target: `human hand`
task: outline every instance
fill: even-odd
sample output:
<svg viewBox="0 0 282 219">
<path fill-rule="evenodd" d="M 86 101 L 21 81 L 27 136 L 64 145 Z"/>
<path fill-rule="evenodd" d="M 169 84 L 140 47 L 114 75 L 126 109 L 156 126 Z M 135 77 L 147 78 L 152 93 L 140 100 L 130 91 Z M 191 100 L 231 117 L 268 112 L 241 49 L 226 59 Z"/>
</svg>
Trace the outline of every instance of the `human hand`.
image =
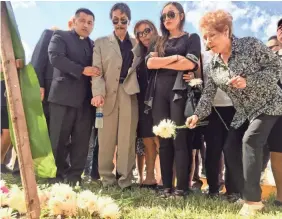
<svg viewBox="0 0 282 219">
<path fill-rule="evenodd" d="M 188 72 L 187 74 L 183 74 L 183 80 L 185 80 L 185 82 L 189 82 L 193 79 L 195 78 L 194 72 Z"/>
<path fill-rule="evenodd" d="M 189 117 L 188 117 L 186 121 L 186 123 L 185 123 L 188 128 L 193 129 L 195 128 L 197 123 L 199 119 L 197 115 L 193 115 Z"/>
<path fill-rule="evenodd" d="M 41 87 L 40 86 L 40 91 L 41 101 L 43 101 L 45 94 L 45 88 Z"/>
<path fill-rule="evenodd" d="M 95 106 L 96 107 L 102 107 L 104 104 L 104 97 L 100 95 L 98 96 L 96 96 L 91 99 L 91 105 Z"/>
<path fill-rule="evenodd" d="M 94 77 L 100 76 L 101 72 L 100 72 L 99 68 L 91 66 L 87 66 L 89 67 L 85 67 L 83 72 L 81 73 L 87 76 L 96 76 Z"/>
<path fill-rule="evenodd" d="M 227 85 L 231 85 L 232 87 L 242 89 L 246 88 L 246 80 L 245 78 L 240 76 L 235 76 L 237 77 L 234 77 L 227 82 Z"/>
</svg>

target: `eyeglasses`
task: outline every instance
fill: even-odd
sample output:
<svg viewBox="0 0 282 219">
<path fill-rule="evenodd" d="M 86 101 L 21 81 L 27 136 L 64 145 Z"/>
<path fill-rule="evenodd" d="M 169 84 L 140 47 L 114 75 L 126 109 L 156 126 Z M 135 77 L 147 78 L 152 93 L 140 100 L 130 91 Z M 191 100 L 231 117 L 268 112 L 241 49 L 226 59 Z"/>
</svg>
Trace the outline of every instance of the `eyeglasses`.
<svg viewBox="0 0 282 219">
<path fill-rule="evenodd" d="M 278 47 L 279 49 L 279 45 L 277 43 L 276 45 L 268 46 L 268 48 L 272 50 L 273 48 Z"/>
<path fill-rule="evenodd" d="M 282 25 L 280 25 L 279 27 L 278 25 L 277 31 L 280 30 L 282 30 Z"/>
<path fill-rule="evenodd" d="M 136 32 L 137 39 L 138 38 L 145 37 L 150 33 L 151 33 L 152 30 L 149 28 L 145 28 L 142 32 L 140 31 L 141 32 Z"/>
<path fill-rule="evenodd" d="M 163 13 L 161 16 L 161 21 L 164 22 L 167 18 L 169 19 L 173 19 L 177 16 L 175 15 L 180 13 L 176 13 L 173 11 L 168 11 L 167 13 Z"/>
<path fill-rule="evenodd" d="M 113 22 L 112 23 L 115 25 L 119 24 L 119 21 L 122 25 L 126 25 L 128 22 L 128 20 L 126 19 L 115 19 L 111 21 Z"/>
</svg>

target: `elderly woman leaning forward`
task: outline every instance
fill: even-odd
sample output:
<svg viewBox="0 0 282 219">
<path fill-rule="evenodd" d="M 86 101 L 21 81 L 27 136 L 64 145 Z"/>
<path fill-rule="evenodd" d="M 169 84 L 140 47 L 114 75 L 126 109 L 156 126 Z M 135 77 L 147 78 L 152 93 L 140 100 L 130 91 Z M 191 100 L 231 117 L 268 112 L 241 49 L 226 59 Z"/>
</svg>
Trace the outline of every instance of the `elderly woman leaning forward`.
<svg viewBox="0 0 282 219">
<path fill-rule="evenodd" d="M 241 215 L 250 215 L 255 213 L 264 207 L 261 201 L 260 177 L 262 166 L 262 158 L 263 148 L 267 140 L 271 154 L 271 160 L 273 172 L 277 188 L 277 195 L 275 203 L 281 206 L 282 198 L 282 146 L 281 142 L 275 141 L 268 141 L 268 139 L 274 139 L 278 137 L 273 134 L 272 129 L 277 121 L 282 115 L 282 91 L 277 84 L 278 80 L 282 73 L 282 65 L 278 57 L 261 42 L 256 39 L 251 37 L 237 38 L 232 35 L 232 16 L 228 13 L 219 9 L 218 11 L 208 13 L 201 19 L 200 26 L 203 37 L 207 45 L 215 54 L 208 67 L 209 74 L 207 84 L 193 116 L 187 118 L 186 125 L 190 128 L 194 128 L 199 120 L 205 119 L 211 112 L 212 102 L 216 93 L 217 87 L 226 92 L 231 99 L 236 110 L 224 149 L 228 168 L 232 182 L 238 188 L 244 200 L 244 204 L 240 212 Z"/>
</svg>

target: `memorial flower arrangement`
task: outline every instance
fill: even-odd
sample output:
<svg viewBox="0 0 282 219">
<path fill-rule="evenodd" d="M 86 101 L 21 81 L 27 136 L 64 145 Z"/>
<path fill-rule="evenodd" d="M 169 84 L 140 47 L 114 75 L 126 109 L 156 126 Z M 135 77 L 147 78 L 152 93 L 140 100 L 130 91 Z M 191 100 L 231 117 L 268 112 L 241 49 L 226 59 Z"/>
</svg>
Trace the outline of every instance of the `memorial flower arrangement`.
<svg viewBox="0 0 282 219">
<path fill-rule="evenodd" d="M 99 195 L 93 193 L 89 190 L 82 191 L 76 192 L 73 188 L 66 184 L 55 184 L 50 187 L 38 188 L 38 195 L 40 203 L 41 208 L 49 216 L 56 218 L 62 218 L 66 217 L 69 218 L 83 216 L 87 218 L 95 215 L 95 218 L 108 219 L 118 219 L 121 215 L 119 207 L 112 198 Z M 16 212 L 21 215 L 24 215 L 27 211 L 25 201 L 24 191 L 16 185 L 6 186 L 4 181 L 0 181 L 0 195 L 1 201 L 0 218 L 6 219 L 17 218 L 14 216 Z"/>
</svg>

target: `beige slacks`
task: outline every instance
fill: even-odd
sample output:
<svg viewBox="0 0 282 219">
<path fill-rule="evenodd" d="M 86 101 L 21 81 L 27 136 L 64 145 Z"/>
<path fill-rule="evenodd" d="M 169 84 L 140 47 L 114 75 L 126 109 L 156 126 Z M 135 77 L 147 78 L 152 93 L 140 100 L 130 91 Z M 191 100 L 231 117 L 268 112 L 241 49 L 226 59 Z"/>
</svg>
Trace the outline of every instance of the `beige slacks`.
<svg viewBox="0 0 282 219">
<path fill-rule="evenodd" d="M 103 186 L 112 185 L 116 183 L 116 178 L 113 172 L 114 167 L 113 160 L 116 144 L 117 146 L 117 171 L 121 176 L 118 181 L 118 185 L 122 188 L 128 187 L 132 184 L 133 174 L 133 169 L 135 165 L 135 150 L 136 132 L 138 120 L 138 104 L 136 95 L 128 95 L 124 90 L 123 86 L 119 85 L 116 102 L 113 110 L 111 114 L 103 117 L 103 128 L 98 130 L 99 150 L 98 161 L 99 173 L 102 180 Z"/>
</svg>

